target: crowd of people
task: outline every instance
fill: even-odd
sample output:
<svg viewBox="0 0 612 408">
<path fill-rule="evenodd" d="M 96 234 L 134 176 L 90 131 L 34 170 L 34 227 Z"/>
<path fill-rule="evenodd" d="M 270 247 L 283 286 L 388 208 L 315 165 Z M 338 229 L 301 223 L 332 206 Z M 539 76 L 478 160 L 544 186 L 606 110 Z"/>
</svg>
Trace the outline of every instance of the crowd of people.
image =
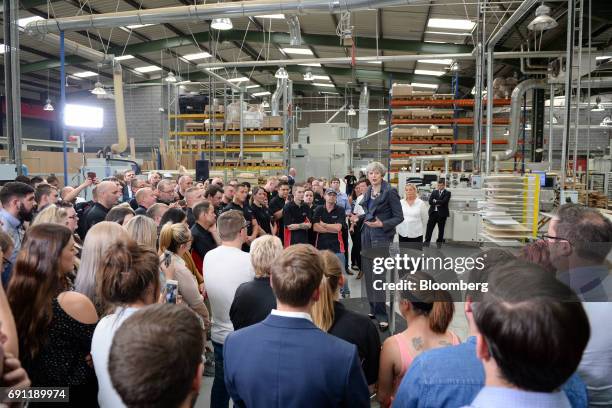
<svg viewBox="0 0 612 408">
<path fill-rule="evenodd" d="M 398 291 L 398 311 L 408 328 L 381 341 L 390 315 L 383 292 L 373 290 L 372 258 L 364 255 L 368 249 L 385 247 L 395 240 L 426 246 L 437 226 L 441 243 L 451 195 L 442 179 L 428 203 L 419 198 L 415 186 L 408 184 L 402 195 L 385 180 L 385 166 L 374 161 L 360 177 L 299 179 L 293 168 L 287 176 L 269 177 L 259 185 L 216 177 L 196 183 L 188 174 L 175 179 L 151 171 L 144 179 L 130 170 L 99 181 L 93 174 L 77 187 L 61 186 L 57 176 L 16 179 L 0 188 L 0 250 L 3 262 L 0 296 L 0 387 L 70 387 L 71 406 L 131 407 L 191 407 L 198 398 L 209 398 L 211 407 L 245 406 L 252 407 L 370 406 L 373 397 L 384 407 L 581 407 L 612 406 L 612 333 L 609 329 L 611 280 L 607 259 L 612 243 L 612 223 L 597 211 L 574 204 L 560 206 L 543 237 L 518 251 L 484 249 L 485 268 L 468 271 L 470 282 L 488 283 L 488 291 L 467 291 L 462 302 L 470 337 L 462 339 L 450 328 L 456 305 L 446 291 L 418 289 Z M 370 309 L 368 315 L 355 312 L 342 299 L 350 297 L 349 275 L 363 278 Z M 404 278 L 414 283 L 435 278 L 421 270 Z M 210 395 L 200 395 L 203 376 L 213 377 Z"/>
</svg>

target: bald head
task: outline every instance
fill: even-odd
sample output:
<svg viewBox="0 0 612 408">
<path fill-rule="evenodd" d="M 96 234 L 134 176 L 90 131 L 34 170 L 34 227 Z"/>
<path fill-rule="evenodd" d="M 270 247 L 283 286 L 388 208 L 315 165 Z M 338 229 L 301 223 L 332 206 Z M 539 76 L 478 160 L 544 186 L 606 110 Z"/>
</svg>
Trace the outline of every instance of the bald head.
<svg viewBox="0 0 612 408">
<path fill-rule="evenodd" d="M 180 177 L 178 181 L 179 189 L 179 190 L 183 196 L 187 190 L 192 187 L 193 187 L 193 180 L 191 176 L 188 175 L 184 175 Z"/>
<path fill-rule="evenodd" d="M 97 202 L 107 208 L 111 208 L 118 203 L 120 197 L 122 193 L 117 183 L 113 181 L 103 181 L 96 186 L 96 194 Z"/>
<path fill-rule="evenodd" d="M 143 187 L 136 192 L 135 198 L 138 205 L 143 207 L 147 209 L 153 205 L 156 201 L 156 197 L 153 190 L 149 187 Z"/>
</svg>

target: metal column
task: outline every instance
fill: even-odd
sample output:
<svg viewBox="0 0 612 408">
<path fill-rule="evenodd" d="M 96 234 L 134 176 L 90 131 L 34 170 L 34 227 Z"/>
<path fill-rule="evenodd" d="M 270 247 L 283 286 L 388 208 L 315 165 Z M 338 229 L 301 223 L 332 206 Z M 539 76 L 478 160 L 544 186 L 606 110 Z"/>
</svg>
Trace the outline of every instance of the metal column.
<svg viewBox="0 0 612 408">
<path fill-rule="evenodd" d="M 66 99 L 65 90 L 65 36 L 64 31 L 60 31 L 60 98 L 59 115 L 58 119 L 60 122 L 60 127 L 62 135 L 63 168 L 64 178 L 64 184 L 68 186 L 69 180 L 68 180 L 67 137 L 64 127 L 64 112 Z"/>
<path fill-rule="evenodd" d="M 564 126 L 562 142 L 560 173 L 561 171 L 560 186 L 561 190 L 565 190 L 565 184 L 567 172 L 567 162 L 569 151 L 569 145 L 568 140 L 571 127 L 570 118 L 571 120 L 571 97 L 573 69 L 573 50 L 575 23 L 575 0 L 568 0 L 568 12 L 567 17 L 568 25 L 567 29 L 566 58 L 566 71 L 565 94 L 564 119 Z"/>
<path fill-rule="evenodd" d="M 4 0 L 4 48 L 5 46 L 4 58 L 6 102 L 6 114 L 9 161 L 15 164 L 17 174 L 21 176 L 22 172 L 21 140 L 22 136 L 21 119 L 20 73 L 19 27 L 17 23 L 19 16 L 19 0 Z"/>
</svg>

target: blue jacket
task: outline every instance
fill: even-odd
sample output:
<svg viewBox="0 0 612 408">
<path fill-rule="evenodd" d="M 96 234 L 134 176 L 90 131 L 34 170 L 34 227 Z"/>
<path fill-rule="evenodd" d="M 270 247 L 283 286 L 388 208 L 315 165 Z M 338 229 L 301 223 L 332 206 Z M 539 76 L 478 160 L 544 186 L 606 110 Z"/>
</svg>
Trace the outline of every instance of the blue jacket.
<svg viewBox="0 0 612 408">
<path fill-rule="evenodd" d="M 226 339 L 224 345 L 224 370 L 226 387 L 236 406 L 253 408 L 334 407 L 370 407 L 368 387 L 359 360 L 355 345 L 323 332 L 307 319 L 269 315 L 264 321 L 231 333 Z"/>
<path fill-rule="evenodd" d="M 395 230 L 396 226 L 403 222 L 403 213 L 401 205 L 400 198 L 396 189 L 392 187 L 389 183 L 382 181 L 380 195 L 371 210 L 369 207 L 372 190 L 371 185 L 367 190 L 361 203 L 360 204 L 365 212 L 364 221 L 374 221 L 377 217 L 383 224 L 383 228 L 372 230 L 380 230 L 391 242 L 395 234 Z M 370 228 L 364 224 L 362 228 Z"/>
<path fill-rule="evenodd" d="M 393 404 L 393 408 L 454 408 L 470 405 L 484 385 L 485 379 L 484 370 L 480 361 L 476 355 L 476 337 L 469 337 L 465 343 L 455 346 L 432 349 L 416 357 L 402 380 Z M 586 386 L 578 375 L 574 374 L 562 388 L 573 408 L 588 408 Z"/>
</svg>

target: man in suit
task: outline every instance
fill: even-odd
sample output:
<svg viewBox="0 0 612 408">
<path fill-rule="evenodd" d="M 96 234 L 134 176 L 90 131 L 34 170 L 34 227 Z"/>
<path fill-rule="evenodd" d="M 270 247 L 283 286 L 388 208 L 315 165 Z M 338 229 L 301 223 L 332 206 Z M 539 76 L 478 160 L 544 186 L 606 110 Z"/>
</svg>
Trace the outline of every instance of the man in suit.
<svg viewBox="0 0 612 408">
<path fill-rule="evenodd" d="M 426 231 L 425 243 L 430 243 L 433 230 L 436 225 L 438 226 L 438 234 L 437 243 L 444 243 L 444 234 L 445 224 L 449 214 L 448 204 L 451 198 L 451 192 L 445 189 L 445 179 L 438 179 L 437 189 L 432 192 L 429 199 L 429 216 Z"/>
<path fill-rule="evenodd" d="M 135 171 L 131 170 L 127 170 L 123 173 L 125 185 L 122 188 L 122 202 L 128 202 L 135 197 L 135 191 L 133 191 L 131 183 L 135 176 Z"/>
<path fill-rule="evenodd" d="M 368 389 L 355 346 L 322 331 L 313 324 L 310 313 L 312 305 L 318 300 L 320 283 L 323 275 L 323 266 L 317 250 L 307 244 L 296 244 L 286 249 L 273 265 L 271 271 L 271 284 L 278 305 L 264 321 L 229 334 L 224 344 L 224 370 L 226 387 L 236 406 L 259 407 L 312 407 L 327 406 L 370 407 Z"/>
</svg>

